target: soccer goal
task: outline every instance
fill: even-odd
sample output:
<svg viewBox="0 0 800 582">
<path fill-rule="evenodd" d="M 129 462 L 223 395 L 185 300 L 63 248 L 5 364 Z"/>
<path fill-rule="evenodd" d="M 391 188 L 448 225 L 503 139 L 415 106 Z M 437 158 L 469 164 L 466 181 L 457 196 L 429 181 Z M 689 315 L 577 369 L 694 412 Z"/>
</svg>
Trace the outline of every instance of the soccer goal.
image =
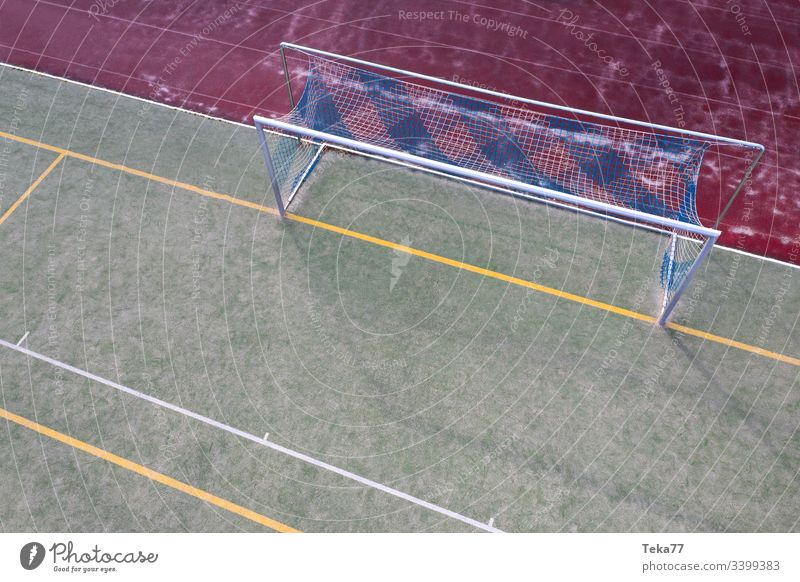
<svg viewBox="0 0 800 582">
<path fill-rule="evenodd" d="M 516 196 L 559 206 L 668 235 L 658 276 L 664 293 L 658 323 L 663 326 L 721 233 L 716 228 L 765 151 L 763 146 L 755 143 L 582 110 L 514 96 L 284 42 L 280 48 L 291 111 L 280 119 L 253 117 L 279 214 L 283 215 L 326 147 L 374 157 L 485 186 Z M 743 148 L 750 163 L 713 227 L 701 225 L 696 206 L 698 176 L 705 152 L 711 146 Z M 294 99 L 285 51 L 291 51 L 307 63 L 304 88 L 298 100 Z M 265 131 L 292 138 L 268 142 Z"/>
</svg>

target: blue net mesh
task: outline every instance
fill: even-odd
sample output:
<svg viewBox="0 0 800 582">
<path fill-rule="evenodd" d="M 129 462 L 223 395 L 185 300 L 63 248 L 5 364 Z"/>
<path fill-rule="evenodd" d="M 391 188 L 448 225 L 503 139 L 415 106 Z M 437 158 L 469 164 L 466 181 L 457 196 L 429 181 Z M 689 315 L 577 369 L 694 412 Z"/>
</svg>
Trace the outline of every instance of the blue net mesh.
<svg viewBox="0 0 800 582">
<path fill-rule="evenodd" d="M 676 136 L 663 135 L 575 120 L 430 88 L 308 54 L 309 68 L 304 90 L 295 108 L 284 120 L 305 127 L 501 177 L 692 224 L 700 224 L 695 205 L 696 184 L 700 166 L 708 142 Z"/>
<path fill-rule="evenodd" d="M 663 254 L 660 272 L 660 281 L 662 287 L 670 291 L 676 291 L 694 262 L 694 258 L 682 260 L 672 260 L 669 247 Z"/>
<path fill-rule="evenodd" d="M 268 145 L 280 191 L 287 197 L 295 191 L 307 173 L 311 171 L 319 146 L 294 138 L 279 137 L 274 135 L 267 135 Z"/>
</svg>

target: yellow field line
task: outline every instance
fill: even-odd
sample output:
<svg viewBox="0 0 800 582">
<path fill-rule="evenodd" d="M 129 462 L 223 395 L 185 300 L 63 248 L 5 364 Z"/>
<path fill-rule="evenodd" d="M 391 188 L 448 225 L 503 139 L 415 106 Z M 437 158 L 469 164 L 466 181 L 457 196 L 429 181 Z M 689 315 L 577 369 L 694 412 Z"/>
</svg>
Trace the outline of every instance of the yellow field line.
<svg viewBox="0 0 800 582">
<path fill-rule="evenodd" d="M 435 262 L 512 284 L 528 288 L 550 295 L 648 323 L 654 324 L 657 319 L 651 316 L 542 285 L 529 281 L 403 245 L 288 212 L 285 217 L 294 221 L 387 248 L 403 252 Z M 159 176 L 146 172 L 26 138 L 0 131 L 0 136 L 33 146 L 49 150 L 94 164 L 151 180 L 198 194 L 262 212 L 277 215 L 276 209 Z M 686 334 L 800 367 L 800 359 L 778 353 L 699 330 L 669 322 L 666 327 Z"/>
<path fill-rule="evenodd" d="M 9 208 L 0 218 L 0 225 L 2 225 L 24 200 L 27 199 L 36 188 L 52 171 L 65 156 L 67 154 L 60 153 L 56 158 L 14 203 Z"/>
<path fill-rule="evenodd" d="M 668 322 L 666 327 L 692 336 L 704 339 L 725 345 L 793 365 L 800 366 L 800 359 L 771 351 L 734 340 L 716 335 L 703 331 L 673 323 Z"/>
<path fill-rule="evenodd" d="M 424 251 L 332 225 L 312 219 L 290 213 L 285 215 L 292 220 L 384 247 L 403 252 L 429 260 L 513 284 L 532 289 L 561 298 L 643 321 L 653 323 L 657 320 L 650 316 L 552 288 L 519 278 L 448 258 Z"/>
<path fill-rule="evenodd" d="M 541 285 L 536 283 L 444 257 L 354 231 L 349 230 L 288 212 L 287 217 L 295 221 L 388 248 L 399 251 L 464 270 L 538 291 L 572 301 L 649 323 L 657 322 L 654 317 Z M 794 365 L 800 366 L 800 359 L 778 353 L 692 328 L 669 322 L 666 327 L 692 336 L 708 340 Z"/>
<path fill-rule="evenodd" d="M 187 494 L 267 527 L 276 531 L 286 533 L 298 533 L 298 530 L 246 508 L 158 472 L 72 437 L 0 408 L 0 417 L 91 455 L 117 465 L 152 480 Z"/>
<path fill-rule="evenodd" d="M 277 210 L 272 208 L 211 191 L 186 183 L 181 182 L 104 160 L 55 146 L 0 131 L 0 137 L 6 138 L 39 148 L 51 151 L 96 165 L 130 174 L 167 185 L 190 191 L 201 195 L 235 204 L 268 213 L 277 215 Z"/>
</svg>

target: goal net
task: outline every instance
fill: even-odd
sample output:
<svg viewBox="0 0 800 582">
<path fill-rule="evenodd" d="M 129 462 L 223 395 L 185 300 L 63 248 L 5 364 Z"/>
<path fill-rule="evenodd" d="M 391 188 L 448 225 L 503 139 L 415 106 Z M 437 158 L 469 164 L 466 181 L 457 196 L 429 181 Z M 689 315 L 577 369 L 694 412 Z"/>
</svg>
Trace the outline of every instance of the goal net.
<svg viewBox="0 0 800 582">
<path fill-rule="evenodd" d="M 555 203 L 631 225 L 658 230 L 669 235 L 659 274 L 664 298 L 658 322 L 664 324 L 680 296 L 721 232 L 701 225 L 696 206 L 697 181 L 704 154 L 712 143 L 764 149 L 757 144 L 638 122 L 500 94 L 286 43 L 283 47 L 302 52 L 308 64 L 303 92 L 295 104 L 286 75 L 293 110 L 281 119 L 255 118 L 264 157 L 281 216 L 326 146 L 372 155 L 505 190 L 511 194 Z M 297 138 L 268 143 L 264 135 L 265 129 Z M 467 93 L 488 93 L 492 100 Z M 588 116 L 602 119 L 604 123 L 584 119 Z"/>
</svg>

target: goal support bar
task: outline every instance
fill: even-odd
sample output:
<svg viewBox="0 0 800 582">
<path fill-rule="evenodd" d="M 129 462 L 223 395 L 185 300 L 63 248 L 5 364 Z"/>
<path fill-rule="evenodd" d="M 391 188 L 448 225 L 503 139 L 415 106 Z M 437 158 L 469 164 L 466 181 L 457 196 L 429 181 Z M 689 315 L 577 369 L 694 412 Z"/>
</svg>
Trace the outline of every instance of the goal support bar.
<svg viewBox="0 0 800 582">
<path fill-rule="evenodd" d="M 581 207 L 632 220 L 660 226 L 666 229 L 676 229 L 715 239 L 722 233 L 717 230 L 606 203 L 517 181 L 502 177 L 440 162 L 408 153 L 363 142 L 261 116 L 254 116 L 254 122 L 259 132 L 262 149 L 266 159 L 269 155 L 263 133 L 265 127 L 288 136 L 305 138 L 315 143 L 335 145 L 381 157 L 400 160 L 415 166 L 426 168 L 508 189 L 545 197 Z M 280 195 L 276 181 L 271 177 L 276 196 Z M 268 173 L 272 164 L 267 164 Z M 283 207 L 282 201 L 278 206 Z"/>
</svg>

